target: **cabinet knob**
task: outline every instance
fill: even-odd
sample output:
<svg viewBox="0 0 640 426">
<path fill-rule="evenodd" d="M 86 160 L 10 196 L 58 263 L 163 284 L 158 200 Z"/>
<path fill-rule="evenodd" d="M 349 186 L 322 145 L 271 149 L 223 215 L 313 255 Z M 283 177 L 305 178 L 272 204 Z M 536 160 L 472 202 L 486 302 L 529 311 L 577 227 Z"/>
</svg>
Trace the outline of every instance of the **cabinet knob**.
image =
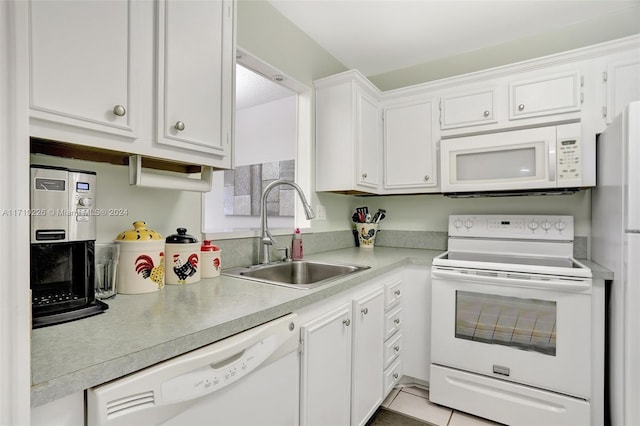
<svg viewBox="0 0 640 426">
<path fill-rule="evenodd" d="M 395 324 L 398 325 L 400 324 L 400 319 L 398 318 L 397 317 L 394 321 Z"/>
<path fill-rule="evenodd" d="M 366 179 L 368 175 L 366 174 L 368 173 L 363 173 L 362 176 L 363 179 Z"/>
<path fill-rule="evenodd" d="M 365 315 L 369 314 L 368 313 L 368 308 L 364 307 L 366 308 L 364 308 L 360 311 Z"/>
<path fill-rule="evenodd" d="M 395 352 L 399 352 L 400 351 L 400 347 L 399 346 L 395 346 L 394 349 Z"/>
<path fill-rule="evenodd" d="M 518 106 L 518 110 L 520 111 L 524 110 L 525 106 L 524 104 L 519 104 Z"/>
<path fill-rule="evenodd" d="M 425 175 L 424 179 L 427 183 L 430 179 L 430 176 L 429 175 Z"/>
<path fill-rule="evenodd" d="M 183 131 L 185 129 L 185 125 L 184 122 L 181 121 L 177 121 L 174 127 L 175 129 L 179 131 Z"/>
<path fill-rule="evenodd" d="M 345 319 L 344 321 L 343 319 L 343 323 L 345 326 L 349 326 L 350 325 L 350 321 L 349 319 Z"/>
<path fill-rule="evenodd" d="M 485 110 L 483 114 L 485 116 L 483 117 L 488 117 L 490 116 L 490 112 L 489 110 Z"/>
<path fill-rule="evenodd" d="M 394 292 L 396 296 L 400 296 L 401 292 L 399 289 L 398 290 L 394 290 L 396 291 Z"/>
<path fill-rule="evenodd" d="M 394 373 L 393 376 L 394 379 L 398 379 L 399 376 L 398 373 Z"/>
<path fill-rule="evenodd" d="M 113 109 L 113 113 L 114 115 L 122 117 L 123 116 L 126 114 L 126 108 L 122 105 L 115 105 Z"/>
</svg>

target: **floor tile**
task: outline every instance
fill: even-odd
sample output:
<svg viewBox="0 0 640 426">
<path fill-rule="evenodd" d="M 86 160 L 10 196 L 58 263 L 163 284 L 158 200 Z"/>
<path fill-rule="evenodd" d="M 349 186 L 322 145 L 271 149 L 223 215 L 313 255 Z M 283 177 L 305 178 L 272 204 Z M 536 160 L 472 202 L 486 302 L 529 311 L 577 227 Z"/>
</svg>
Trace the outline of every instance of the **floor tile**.
<svg viewBox="0 0 640 426">
<path fill-rule="evenodd" d="M 449 422 L 449 426 L 490 426 L 501 425 L 498 423 L 496 423 L 489 420 L 473 416 L 462 412 L 454 411 Z"/>
<path fill-rule="evenodd" d="M 418 396 L 428 399 L 429 395 L 428 390 L 414 386 L 406 387 L 401 388 L 401 391 L 409 393 Z"/>
<path fill-rule="evenodd" d="M 400 391 L 399 389 L 395 388 L 394 388 L 385 399 L 382 403 L 381 406 L 387 408 L 389 407 Z"/>
<path fill-rule="evenodd" d="M 400 412 L 404 414 L 433 424 L 439 426 L 447 426 L 452 410 L 435 405 L 424 398 L 407 392 L 400 392 L 390 405 L 389 409 Z"/>
</svg>

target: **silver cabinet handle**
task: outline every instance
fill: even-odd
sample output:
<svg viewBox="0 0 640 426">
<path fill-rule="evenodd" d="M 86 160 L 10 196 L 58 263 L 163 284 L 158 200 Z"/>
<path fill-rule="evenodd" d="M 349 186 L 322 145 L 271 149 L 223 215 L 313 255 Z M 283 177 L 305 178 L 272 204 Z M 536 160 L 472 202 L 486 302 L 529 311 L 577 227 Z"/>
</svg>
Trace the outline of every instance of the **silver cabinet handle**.
<svg viewBox="0 0 640 426">
<path fill-rule="evenodd" d="M 345 319 L 344 321 L 343 319 L 343 323 L 345 326 L 349 326 L 350 325 L 350 321 L 349 319 Z"/>
<path fill-rule="evenodd" d="M 398 318 L 397 317 L 394 321 L 395 324 L 398 325 L 400 324 L 400 319 Z"/>
<path fill-rule="evenodd" d="M 396 296 L 400 296 L 401 293 L 400 290 L 396 290 L 395 293 Z"/>
<path fill-rule="evenodd" d="M 489 110 L 485 110 L 483 114 L 485 118 L 486 117 L 489 117 L 490 113 L 490 111 Z"/>
<path fill-rule="evenodd" d="M 364 308 L 360 311 L 365 315 L 369 314 L 368 313 L 368 308 L 364 307 L 366 308 Z"/>
<path fill-rule="evenodd" d="M 518 110 L 520 111 L 524 110 L 525 106 L 524 104 L 519 104 L 518 106 Z"/>
<path fill-rule="evenodd" d="M 429 175 L 425 175 L 424 180 L 428 182 L 430 180 L 430 176 Z"/>
<path fill-rule="evenodd" d="M 113 114 L 120 117 L 125 116 L 126 112 L 126 108 L 122 105 L 115 105 L 113 109 Z"/>
<path fill-rule="evenodd" d="M 394 373 L 393 376 L 394 379 L 398 379 L 399 376 L 398 373 Z"/>
<path fill-rule="evenodd" d="M 174 127 L 175 129 L 179 131 L 183 131 L 185 129 L 185 125 L 184 122 L 181 121 L 177 121 Z"/>
<path fill-rule="evenodd" d="M 399 352 L 400 351 L 400 347 L 399 346 L 395 346 L 394 349 L 395 352 Z"/>
<path fill-rule="evenodd" d="M 368 173 L 363 173 L 362 176 L 363 179 L 366 179 L 368 175 L 366 174 Z"/>
</svg>

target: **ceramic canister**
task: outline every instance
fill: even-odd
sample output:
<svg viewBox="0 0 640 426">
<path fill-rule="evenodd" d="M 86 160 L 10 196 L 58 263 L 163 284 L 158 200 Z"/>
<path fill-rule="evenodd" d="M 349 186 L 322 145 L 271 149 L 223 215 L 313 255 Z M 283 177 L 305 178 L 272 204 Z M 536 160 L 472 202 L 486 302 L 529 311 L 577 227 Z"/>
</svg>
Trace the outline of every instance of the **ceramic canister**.
<svg viewBox="0 0 640 426">
<path fill-rule="evenodd" d="M 139 294 L 157 291 L 164 287 L 165 281 L 165 263 L 164 254 L 165 243 L 163 238 L 158 232 L 148 229 L 144 221 L 135 221 L 133 229 L 121 232 L 114 241 L 119 244 L 120 250 L 117 276 L 118 276 L 117 292 L 124 294 Z"/>
<path fill-rule="evenodd" d="M 204 240 L 201 249 L 201 253 L 202 269 L 201 274 L 202 278 L 212 278 L 220 275 L 221 263 L 221 250 L 217 246 L 212 244 L 210 240 Z"/>
<path fill-rule="evenodd" d="M 177 233 L 167 237 L 165 246 L 166 254 L 165 262 L 166 268 L 166 284 L 189 284 L 199 282 L 201 277 L 200 264 L 200 245 L 195 237 L 187 234 L 187 229 L 183 228 L 178 228 Z"/>
</svg>

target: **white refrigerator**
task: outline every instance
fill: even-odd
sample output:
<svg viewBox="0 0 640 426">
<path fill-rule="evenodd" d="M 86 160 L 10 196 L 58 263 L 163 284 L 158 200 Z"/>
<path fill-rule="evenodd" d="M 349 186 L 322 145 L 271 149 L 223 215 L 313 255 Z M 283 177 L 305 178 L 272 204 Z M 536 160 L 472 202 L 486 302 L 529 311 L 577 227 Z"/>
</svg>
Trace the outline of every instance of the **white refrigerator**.
<svg viewBox="0 0 640 426">
<path fill-rule="evenodd" d="M 611 425 L 619 426 L 640 426 L 640 102 L 632 102 L 597 139 L 597 186 L 592 191 L 592 260 L 615 272 L 608 305 L 609 397 Z"/>
</svg>

